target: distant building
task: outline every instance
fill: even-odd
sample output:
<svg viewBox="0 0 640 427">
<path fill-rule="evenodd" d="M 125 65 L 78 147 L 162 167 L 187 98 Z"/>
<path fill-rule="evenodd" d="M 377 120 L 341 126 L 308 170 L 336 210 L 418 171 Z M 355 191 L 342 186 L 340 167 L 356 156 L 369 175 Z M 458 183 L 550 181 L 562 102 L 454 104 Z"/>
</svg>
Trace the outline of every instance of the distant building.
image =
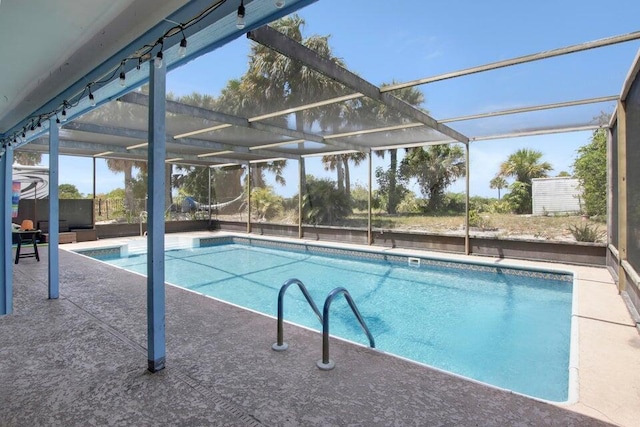
<svg viewBox="0 0 640 427">
<path fill-rule="evenodd" d="M 554 177 L 552 178 L 537 178 L 532 180 L 532 195 L 533 215 L 541 215 L 576 214 L 581 211 L 580 200 L 582 193 L 578 179 L 569 177 Z"/>
</svg>

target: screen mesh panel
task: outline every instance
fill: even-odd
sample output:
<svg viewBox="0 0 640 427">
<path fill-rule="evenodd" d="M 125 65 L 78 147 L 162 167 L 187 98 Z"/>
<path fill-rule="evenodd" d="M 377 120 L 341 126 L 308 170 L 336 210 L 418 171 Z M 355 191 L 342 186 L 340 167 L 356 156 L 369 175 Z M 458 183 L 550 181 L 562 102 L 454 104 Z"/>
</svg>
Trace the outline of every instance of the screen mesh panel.
<svg viewBox="0 0 640 427">
<path fill-rule="evenodd" d="M 632 85 L 626 100 L 626 157 L 627 179 L 627 246 L 628 260 L 636 271 L 640 271 L 640 168 L 637 167 L 640 162 L 640 151 L 638 147 L 640 143 L 640 83 L 637 77 Z"/>
</svg>

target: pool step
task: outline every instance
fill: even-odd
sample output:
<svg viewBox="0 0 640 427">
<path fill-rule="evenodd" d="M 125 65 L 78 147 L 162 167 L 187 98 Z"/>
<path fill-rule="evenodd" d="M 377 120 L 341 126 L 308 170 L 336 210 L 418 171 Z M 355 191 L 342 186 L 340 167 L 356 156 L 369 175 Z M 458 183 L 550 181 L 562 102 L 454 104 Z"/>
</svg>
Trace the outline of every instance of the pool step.
<svg viewBox="0 0 640 427">
<path fill-rule="evenodd" d="M 169 250 L 190 249 L 195 247 L 199 247 L 199 239 L 188 237 L 181 237 L 165 236 L 165 251 Z M 127 243 L 127 255 L 139 255 L 147 253 L 147 243 L 146 239 L 141 239 L 139 240 L 133 240 Z"/>
</svg>

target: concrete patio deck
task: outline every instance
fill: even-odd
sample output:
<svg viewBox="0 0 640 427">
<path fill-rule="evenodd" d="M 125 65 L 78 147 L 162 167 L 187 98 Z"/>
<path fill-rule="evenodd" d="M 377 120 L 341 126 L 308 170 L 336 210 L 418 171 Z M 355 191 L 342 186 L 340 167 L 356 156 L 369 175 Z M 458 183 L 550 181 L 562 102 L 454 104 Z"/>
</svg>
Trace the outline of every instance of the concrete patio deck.
<svg viewBox="0 0 640 427">
<path fill-rule="evenodd" d="M 314 362 L 322 355 L 319 334 L 285 324 L 285 337 L 291 348 L 280 354 L 270 349 L 275 337 L 275 320 L 171 286 L 166 289 L 167 369 L 154 375 L 146 371 L 146 278 L 66 251 L 60 250 L 60 300 L 47 300 L 47 250 L 42 247 L 40 263 L 33 259 L 21 260 L 14 270 L 14 314 L 0 318 L 0 426 L 64 425 L 226 425 L 269 426 L 360 425 L 364 426 L 415 425 L 552 425 L 575 426 L 606 425 L 637 426 L 640 415 L 640 337 L 606 269 L 564 266 L 579 273 L 579 401 L 569 405 L 554 405 L 493 388 L 335 339 L 330 346 L 337 368 L 326 373 L 317 369 Z"/>
</svg>

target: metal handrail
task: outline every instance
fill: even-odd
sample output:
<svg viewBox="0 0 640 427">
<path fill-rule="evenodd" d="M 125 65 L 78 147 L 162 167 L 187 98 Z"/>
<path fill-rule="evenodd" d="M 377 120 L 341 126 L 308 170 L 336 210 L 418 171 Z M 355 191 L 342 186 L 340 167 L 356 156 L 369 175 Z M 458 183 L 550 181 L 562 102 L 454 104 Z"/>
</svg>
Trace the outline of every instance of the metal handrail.
<svg viewBox="0 0 640 427">
<path fill-rule="evenodd" d="M 147 220 L 148 216 L 148 213 L 145 211 L 141 211 L 139 215 L 139 220 L 140 234 L 141 238 L 144 234 L 143 231 L 143 220 Z"/>
<path fill-rule="evenodd" d="M 375 348 L 375 341 L 356 305 L 354 301 L 347 290 L 341 286 L 332 290 L 327 297 L 324 304 L 322 320 L 323 326 L 322 339 L 322 360 L 317 361 L 318 368 L 322 370 L 330 370 L 334 368 L 335 364 L 329 357 L 329 311 L 331 303 L 336 296 L 343 294 L 363 330 L 368 337 L 371 348 Z"/>
<path fill-rule="evenodd" d="M 296 283 L 321 323 L 323 322 L 323 317 L 308 291 L 305 286 L 300 280 L 293 278 L 284 282 L 279 292 L 278 299 L 277 324 L 277 342 L 272 345 L 272 349 L 276 351 L 283 351 L 288 348 L 288 344 L 283 342 L 283 302 L 285 293 L 289 286 Z"/>
</svg>

